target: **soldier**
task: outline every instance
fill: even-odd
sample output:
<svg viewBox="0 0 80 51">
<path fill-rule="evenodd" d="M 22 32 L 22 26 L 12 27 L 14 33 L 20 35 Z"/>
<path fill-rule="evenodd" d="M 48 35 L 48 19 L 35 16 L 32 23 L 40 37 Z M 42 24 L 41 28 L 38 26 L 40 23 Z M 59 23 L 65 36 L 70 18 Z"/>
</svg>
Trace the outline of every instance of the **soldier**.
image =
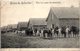
<svg viewBox="0 0 80 51">
<path fill-rule="evenodd" d="M 61 28 L 58 29 L 59 35 L 61 38 Z"/>
<path fill-rule="evenodd" d="M 68 26 L 66 29 L 66 37 L 68 37 L 70 29 L 69 28 Z"/>
<path fill-rule="evenodd" d="M 40 37 L 43 37 L 43 29 L 41 29 Z"/>
<path fill-rule="evenodd" d="M 52 37 L 54 37 L 55 36 L 54 31 L 54 27 L 52 30 Z"/>
</svg>

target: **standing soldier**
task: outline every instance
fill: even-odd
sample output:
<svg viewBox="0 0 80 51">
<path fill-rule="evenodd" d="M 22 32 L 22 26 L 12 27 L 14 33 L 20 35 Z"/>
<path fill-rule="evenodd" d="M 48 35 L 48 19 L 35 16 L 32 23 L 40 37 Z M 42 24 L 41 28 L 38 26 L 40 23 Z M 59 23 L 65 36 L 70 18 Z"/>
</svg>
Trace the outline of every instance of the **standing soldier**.
<svg viewBox="0 0 80 51">
<path fill-rule="evenodd" d="M 54 37 L 55 36 L 54 31 L 54 27 L 52 30 L 52 37 Z"/>
<path fill-rule="evenodd" d="M 61 36 L 61 28 L 58 29 L 59 35 L 60 38 Z"/>
<path fill-rule="evenodd" d="M 43 37 L 43 29 L 41 29 L 40 37 Z"/>
<path fill-rule="evenodd" d="M 68 37 L 70 29 L 69 28 L 68 26 L 66 29 L 66 37 Z"/>
<path fill-rule="evenodd" d="M 37 30 L 37 34 L 35 35 L 39 36 L 39 30 Z"/>
<path fill-rule="evenodd" d="M 58 29 L 59 29 L 57 25 L 55 28 L 55 32 L 58 38 L 59 35 L 58 34 Z"/>
<path fill-rule="evenodd" d="M 35 35 L 35 37 L 37 33 L 37 29 L 34 29 Z"/>
<path fill-rule="evenodd" d="M 35 36 L 35 31 L 33 29 L 33 36 Z"/>
</svg>

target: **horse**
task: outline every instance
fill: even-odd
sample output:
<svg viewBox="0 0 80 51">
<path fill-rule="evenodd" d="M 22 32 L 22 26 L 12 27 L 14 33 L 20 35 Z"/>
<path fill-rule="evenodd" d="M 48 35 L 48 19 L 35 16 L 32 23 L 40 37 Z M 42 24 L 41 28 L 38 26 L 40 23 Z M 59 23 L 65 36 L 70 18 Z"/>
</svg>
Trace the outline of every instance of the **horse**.
<svg viewBox="0 0 80 51">
<path fill-rule="evenodd" d="M 52 33 L 51 30 L 47 29 L 44 29 L 43 31 L 43 35 L 45 38 L 47 33 L 47 37 L 52 37 Z"/>
<path fill-rule="evenodd" d="M 54 33 L 55 35 L 56 33 L 58 38 L 58 32 L 59 34 L 58 29 L 60 28 L 56 27 L 54 29 Z"/>
<path fill-rule="evenodd" d="M 66 37 L 66 30 L 65 32 L 66 28 L 64 26 L 60 28 L 62 29 L 61 32 L 61 33 L 64 37 L 65 39 Z"/>
<path fill-rule="evenodd" d="M 79 35 L 79 29 L 77 27 L 73 26 L 71 26 L 71 32 L 73 33 L 73 37 L 75 37 Z"/>
<path fill-rule="evenodd" d="M 26 35 L 31 36 L 33 35 L 33 30 L 31 29 L 27 29 L 25 30 L 26 34 Z"/>
</svg>

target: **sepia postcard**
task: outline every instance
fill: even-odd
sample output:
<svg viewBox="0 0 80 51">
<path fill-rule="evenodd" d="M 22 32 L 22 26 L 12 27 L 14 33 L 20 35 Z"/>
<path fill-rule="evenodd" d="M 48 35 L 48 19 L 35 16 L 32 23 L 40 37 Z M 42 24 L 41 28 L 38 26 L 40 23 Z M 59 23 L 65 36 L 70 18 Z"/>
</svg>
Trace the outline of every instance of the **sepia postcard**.
<svg viewBox="0 0 80 51">
<path fill-rule="evenodd" d="M 80 0 L 1 0 L 0 3 L 0 32 L 1 30 L 0 37 L 0 45 L 1 49 L 0 50 L 3 51 L 23 51 L 21 50 L 26 51 L 80 51 Z"/>
</svg>

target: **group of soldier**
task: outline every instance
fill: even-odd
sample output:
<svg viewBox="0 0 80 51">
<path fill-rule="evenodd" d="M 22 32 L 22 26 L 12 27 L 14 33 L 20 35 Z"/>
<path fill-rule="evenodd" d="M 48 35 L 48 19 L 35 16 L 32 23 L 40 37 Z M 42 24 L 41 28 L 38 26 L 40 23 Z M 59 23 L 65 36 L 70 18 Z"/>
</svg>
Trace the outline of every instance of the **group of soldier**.
<svg viewBox="0 0 80 51">
<path fill-rule="evenodd" d="M 69 37 L 78 37 L 79 35 L 79 29 L 78 28 L 74 26 L 68 27 L 60 27 L 56 26 L 55 28 L 46 29 L 48 28 L 44 29 L 36 30 L 38 29 L 33 30 L 32 36 L 33 35 L 34 36 L 38 36 L 46 38 L 50 38 L 59 37 L 66 37 L 64 38 Z"/>
<path fill-rule="evenodd" d="M 79 27 L 73 26 L 64 26 L 60 27 L 56 26 L 51 28 L 46 28 L 36 29 L 28 28 L 24 29 L 24 32 L 21 28 L 21 30 L 17 30 L 13 31 L 14 30 L 6 31 L 1 31 L 2 34 L 8 32 L 15 32 L 19 34 L 22 34 L 23 33 L 27 35 L 28 36 L 38 36 L 46 38 L 50 38 L 59 37 L 66 37 L 64 38 L 69 37 L 79 37 L 79 30 L 80 32 Z"/>
</svg>

